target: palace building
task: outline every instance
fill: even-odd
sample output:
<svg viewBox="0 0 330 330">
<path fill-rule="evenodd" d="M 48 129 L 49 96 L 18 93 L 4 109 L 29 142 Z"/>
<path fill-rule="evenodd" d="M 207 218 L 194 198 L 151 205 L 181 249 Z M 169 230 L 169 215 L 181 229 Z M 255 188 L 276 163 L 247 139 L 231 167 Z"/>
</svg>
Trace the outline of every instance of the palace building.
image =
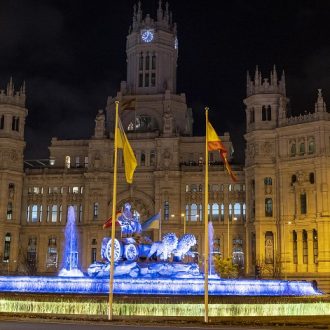
<svg viewBox="0 0 330 330">
<path fill-rule="evenodd" d="M 24 160 L 24 125 L 27 114 L 25 86 L 15 91 L 11 80 L 6 89 L 0 92 L 0 215 L 0 249 L 2 272 L 17 273 L 31 265 L 37 274 L 56 274 L 61 266 L 64 237 L 68 206 L 74 205 L 79 234 L 80 264 L 83 271 L 93 262 L 100 259 L 102 238 L 110 235 L 109 230 L 101 228 L 112 211 L 114 129 L 115 100 L 120 102 L 120 117 L 138 162 L 132 185 L 126 183 L 122 156 L 120 151 L 118 164 L 117 209 L 129 201 L 142 222 L 161 210 L 161 231 L 153 229 L 146 233 L 154 240 L 168 232 L 174 232 L 179 236 L 183 234 L 184 228 L 197 237 L 196 251 L 202 264 L 204 237 L 203 195 L 206 188 L 209 192 L 209 216 L 214 228 L 214 252 L 225 258 L 232 258 L 245 276 L 254 276 L 256 264 L 261 267 L 263 276 L 316 279 L 325 287 L 330 287 L 330 243 L 327 239 L 330 229 L 329 199 L 330 169 L 330 117 L 319 89 L 314 111 L 297 117 L 292 116 L 288 111 L 284 72 L 279 79 L 274 68 L 269 79 L 263 79 L 257 68 L 254 79 L 247 77 L 246 116 L 246 164 L 236 165 L 230 152 L 233 148 L 229 133 L 224 133 L 221 138 L 229 153 L 229 160 L 238 179 L 235 183 L 225 170 L 218 151 L 209 154 L 209 187 L 204 186 L 204 161 L 205 137 L 194 136 L 192 130 L 193 120 L 192 109 L 187 106 L 186 95 L 176 92 L 176 73 L 178 53 L 177 29 L 167 4 L 163 7 L 160 1 L 155 18 L 143 14 L 140 4 L 134 8 L 132 25 L 126 40 L 127 74 L 126 81 L 122 81 L 117 95 L 109 96 L 105 108 L 96 114 L 94 135 L 87 140 L 61 140 L 53 137 L 49 150 L 49 160 Z"/>
</svg>

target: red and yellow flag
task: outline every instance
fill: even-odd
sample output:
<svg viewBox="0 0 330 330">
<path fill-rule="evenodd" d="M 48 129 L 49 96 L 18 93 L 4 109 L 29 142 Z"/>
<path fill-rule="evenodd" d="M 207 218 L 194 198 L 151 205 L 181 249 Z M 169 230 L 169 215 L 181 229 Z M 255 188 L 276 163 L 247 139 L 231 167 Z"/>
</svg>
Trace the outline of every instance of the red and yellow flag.
<svg viewBox="0 0 330 330">
<path fill-rule="evenodd" d="M 213 151 L 218 150 L 222 159 L 224 163 L 224 165 L 227 171 L 231 177 L 233 181 L 237 182 L 237 179 L 230 166 L 227 159 L 227 151 L 223 144 L 221 140 L 214 129 L 209 121 L 207 122 L 208 128 L 207 141 L 208 151 Z"/>
</svg>

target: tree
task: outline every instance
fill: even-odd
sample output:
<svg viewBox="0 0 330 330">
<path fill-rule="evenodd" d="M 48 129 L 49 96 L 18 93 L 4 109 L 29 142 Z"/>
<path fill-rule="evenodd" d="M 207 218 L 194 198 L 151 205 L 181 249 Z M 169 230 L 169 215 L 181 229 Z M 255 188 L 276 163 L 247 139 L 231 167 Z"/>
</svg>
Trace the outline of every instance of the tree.
<svg viewBox="0 0 330 330">
<path fill-rule="evenodd" d="M 215 270 L 220 277 L 225 278 L 237 278 L 239 274 L 239 270 L 238 265 L 234 264 L 233 263 L 231 258 L 223 259 L 218 255 L 214 257 L 214 266 Z"/>
</svg>

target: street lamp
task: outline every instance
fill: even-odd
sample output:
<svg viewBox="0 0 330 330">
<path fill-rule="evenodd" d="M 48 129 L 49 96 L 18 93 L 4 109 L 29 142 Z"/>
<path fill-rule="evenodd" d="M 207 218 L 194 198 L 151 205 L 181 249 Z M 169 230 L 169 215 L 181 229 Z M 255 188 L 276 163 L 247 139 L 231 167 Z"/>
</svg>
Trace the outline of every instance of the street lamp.
<svg viewBox="0 0 330 330">
<path fill-rule="evenodd" d="M 287 280 L 286 262 L 286 239 L 285 235 L 286 229 L 286 223 L 284 220 L 283 225 L 283 253 L 284 251 L 283 260 L 283 265 L 284 279 Z M 288 221 L 287 225 L 291 225 L 292 222 L 290 221 Z"/>
<path fill-rule="evenodd" d="M 181 213 L 181 217 L 183 218 L 183 234 L 187 233 L 186 232 L 186 223 L 185 214 L 183 213 Z"/>
</svg>

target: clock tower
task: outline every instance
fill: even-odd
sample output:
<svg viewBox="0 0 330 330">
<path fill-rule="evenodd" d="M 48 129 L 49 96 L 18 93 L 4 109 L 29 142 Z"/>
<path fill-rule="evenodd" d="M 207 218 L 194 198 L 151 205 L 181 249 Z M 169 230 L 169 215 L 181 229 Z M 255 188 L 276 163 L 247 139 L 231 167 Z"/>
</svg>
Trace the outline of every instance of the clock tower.
<svg viewBox="0 0 330 330">
<path fill-rule="evenodd" d="M 176 94 L 176 78 L 178 51 L 178 44 L 176 24 L 172 22 L 172 14 L 169 10 L 168 2 L 164 4 L 159 0 L 156 16 L 152 18 L 149 14 L 143 15 L 140 1 L 134 6 L 132 24 L 129 29 L 126 41 L 127 71 L 127 80 L 121 82 L 120 90 L 115 97 L 109 97 L 107 101 L 107 129 L 111 137 L 114 130 L 114 112 L 116 99 L 120 102 L 120 116 L 125 130 L 130 134 L 131 138 L 142 137 L 142 133 L 151 133 L 156 137 L 191 136 L 193 123 L 192 110 L 187 106 L 185 93 Z M 131 135 L 137 133 L 139 135 Z"/>
<path fill-rule="evenodd" d="M 141 1 L 138 6 L 134 6 L 133 21 L 127 39 L 126 47 L 127 59 L 127 80 L 126 87 L 128 92 L 132 94 L 156 94 L 165 92 L 166 89 L 172 93 L 176 93 L 176 72 L 178 52 L 178 46 L 176 24 L 172 22 L 172 14 L 169 10 L 168 2 L 163 9 L 162 5 L 162 1 L 159 1 L 156 19 L 152 19 L 148 13 L 144 18 L 141 7 Z"/>
</svg>

